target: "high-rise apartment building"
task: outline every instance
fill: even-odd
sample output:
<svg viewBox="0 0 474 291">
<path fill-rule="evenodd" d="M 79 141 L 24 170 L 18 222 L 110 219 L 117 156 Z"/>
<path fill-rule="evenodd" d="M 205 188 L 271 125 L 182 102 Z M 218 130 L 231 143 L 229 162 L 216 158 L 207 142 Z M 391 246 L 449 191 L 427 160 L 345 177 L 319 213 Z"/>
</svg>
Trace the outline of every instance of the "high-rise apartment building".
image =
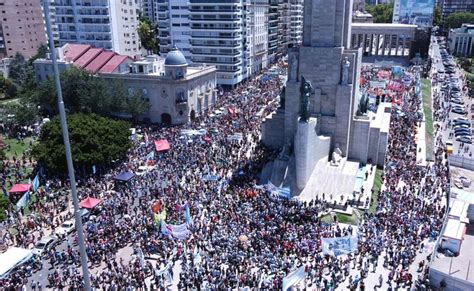
<svg viewBox="0 0 474 291">
<path fill-rule="evenodd" d="M 282 56 L 278 54 L 279 32 L 279 10 L 278 12 L 279 4 L 279 0 L 269 0 L 268 27 L 268 58 L 269 64 L 273 62 L 278 58 Z"/>
<path fill-rule="evenodd" d="M 27 58 L 35 55 L 39 46 L 46 43 L 46 34 L 43 22 L 42 11 L 40 1 L 26 0 L 0 0 L 0 57 L 12 57 L 18 52 Z"/>
<path fill-rule="evenodd" d="M 290 41 L 290 4 L 289 0 L 279 0 L 279 13 L 278 17 L 279 21 L 278 36 L 278 54 L 282 56 L 288 54 L 288 48 Z"/>
<path fill-rule="evenodd" d="M 156 13 L 146 13 L 153 16 L 152 21 L 156 22 L 159 28 L 160 52 L 165 55 L 176 45 L 190 63 L 215 65 L 217 69 L 217 82 L 221 85 L 234 86 L 267 66 L 268 60 L 269 25 L 268 21 L 269 13 L 269 0 L 156 0 L 155 7 Z"/>
<path fill-rule="evenodd" d="M 53 0 L 52 7 L 54 18 L 54 27 L 57 31 L 57 45 L 62 46 L 68 43 L 90 44 L 98 48 L 102 48 L 114 50 L 115 52 L 133 57 L 140 54 L 140 40 L 137 32 L 139 12 L 139 5 L 138 0 Z"/>
<path fill-rule="evenodd" d="M 296 46 L 300 46 L 302 42 L 303 28 L 303 16 L 304 0 L 290 0 L 290 39 L 289 41 L 291 45 Z"/>
<path fill-rule="evenodd" d="M 442 20 L 445 20 L 450 14 L 460 12 L 469 12 L 474 13 L 474 0 L 440 0 L 437 2 L 437 6 L 441 9 Z"/>
<path fill-rule="evenodd" d="M 250 75 L 253 75 L 259 72 L 268 65 L 268 28 L 269 6 L 268 0 L 249 0 L 247 3 L 248 18 L 249 20 L 247 24 L 250 29 L 250 41 L 248 42 L 250 45 Z"/>
</svg>

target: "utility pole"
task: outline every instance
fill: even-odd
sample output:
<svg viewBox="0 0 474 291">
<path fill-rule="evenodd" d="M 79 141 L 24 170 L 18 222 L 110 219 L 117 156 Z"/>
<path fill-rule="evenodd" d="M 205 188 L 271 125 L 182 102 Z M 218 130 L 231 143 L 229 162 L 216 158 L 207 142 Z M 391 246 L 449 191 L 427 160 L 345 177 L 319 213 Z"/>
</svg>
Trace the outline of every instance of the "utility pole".
<svg viewBox="0 0 474 291">
<path fill-rule="evenodd" d="M 50 54 L 53 66 L 56 91 L 58 100 L 58 106 L 64 144 L 65 146 L 66 158 L 71 189 L 75 218 L 75 225 L 78 236 L 78 242 L 80 253 L 84 284 L 84 290 L 89 291 L 91 290 L 91 286 L 86 252 L 85 247 L 85 242 L 77 194 L 76 183 L 70 145 L 69 136 L 64 104 L 61 87 L 59 71 L 57 66 L 56 51 L 54 45 L 54 41 L 52 33 L 51 22 L 49 12 L 49 0 L 43 0 L 43 7 L 47 31 Z"/>
</svg>

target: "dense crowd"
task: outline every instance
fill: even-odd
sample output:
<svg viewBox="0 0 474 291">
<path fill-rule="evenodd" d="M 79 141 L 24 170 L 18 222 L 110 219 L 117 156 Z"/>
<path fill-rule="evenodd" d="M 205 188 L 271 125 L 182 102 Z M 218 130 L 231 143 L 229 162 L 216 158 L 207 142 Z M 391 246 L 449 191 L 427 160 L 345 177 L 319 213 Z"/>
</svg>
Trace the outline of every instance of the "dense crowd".
<svg viewBox="0 0 474 291">
<path fill-rule="evenodd" d="M 415 135 L 421 101 L 415 90 L 417 72 L 412 68 L 405 73 L 412 76 L 411 83 L 401 95 L 400 104 L 394 104 L 390 128 L 390 139 L 383 178 L 385 187 L 378 195 L 378 206 L 375 214 L 364 214 L 358 227 L 322 223 L 318 215 L 326 209 L 326 201 L 315 200 L 310 203 L 281 199 L 256 186 L 263 166 L 277 156 L 278 152 L 264 147 L 260 142 L 260 126 L 265 117 L 278 107 L 277 97 L 283 85 L 279 77 L 257 78 L 219 96 L 216 106 L 198 117 L 192 124 L 170 127 L 136 127 L 143 139 L 136 138 L 127 161 L 104 176 L 79 179 L 79 197 L 99 197 L 103 202 L 92 211 L 92 215 L 84 225 L 87 252 L 93 287 L 114 290 L 130 290 L 147 286 L 152 290 L 164 288 L 177 279 L 179 290 L 195 288 L 223 289 L 246 287 L 270 290 L 281 289 L 283 277 L 297 267 L 305 266 L 306 286 L 329 290 L 349 281 L 350 289 L 363 288 L 370 267 L 376 270 L 379 259 L 390 272 L 387 281 L 391 287 L 403 283 L 409 285 L 413 282 L 408 268 L 429 241 L 435 238 L 441 226 L 444 211 L 443 200 L 447 182 L 447 169 L 442 148 L 437 149 L 435 163 L 425 167 L 417 166 Z M 47 197 L 68 185 L 56 180 L 49 180 L 40 195 L 50 202 L 36 206 L 36 212 L 41 214 L 29 225 L 12 214 L 9 221 L 21 231 L 15 236 L 6 233 L 2 239 L 17 246 L 28 246 L 33 231 L 45 228 L 55 229 L 68 213 L 69 203 L 66 195 L 58 194 L 58 200 Z M 68 237 L 66 250 L 52 250 L 47 256 L 52 267 L 48 276 L 49 287 L 81 289 L 82 283 L 77 267 L 79 260 L 75 237 Z M 355 254 L 339 257 L 323 256 L 321 249 L 321 237 L 338 237 L 355 234 L 359 235 L 359 248 Z M 190 222 L 184 238 L 163 235 L 157 215 L 166 212 L 166 223 L 176 225 L 186 223 L 185 209 L 189 209 Z M 124 184 L 113 182 L 112 177 L 125 171 L 135 172 L 147 164 L 154 168 Z M 21 273 L 13 273 L 3 286 L 18 288 L 27 284 Z M 166 139 L 172 147 L 169 151 L 157 152 L 149 158 L 155 147 L 153 140 Z M 132 260 L 120 253 L 127 247 L 133 252 Z M 420 262 L 421 279 L 426 274 L 425 261 Z M 205 133 L 197 135 L 183 134 L 183 130 Z M 29 287 L 39 287 L 33 278 Z M 203 179 L 207 176 L 217 177 L 213 179 Z"/>
</svg>

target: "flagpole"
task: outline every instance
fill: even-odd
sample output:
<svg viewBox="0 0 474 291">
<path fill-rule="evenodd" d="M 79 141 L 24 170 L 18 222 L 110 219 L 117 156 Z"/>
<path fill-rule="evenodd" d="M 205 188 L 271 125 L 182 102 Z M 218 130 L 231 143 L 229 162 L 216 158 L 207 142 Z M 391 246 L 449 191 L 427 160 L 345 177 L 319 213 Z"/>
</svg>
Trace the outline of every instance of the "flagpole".
<svg viewBox="0 0 474 291">
<path fill-rule="evenodd" d="M 62 93 L 59 73 L 56 56 L 49 12 L 49 0 L 43 0 L 43 6 L 47 31 L 50 52 L 54 73 L 55 85 L 58 101 L 58 106 L 62 131 L 63 139 L 65 147 L 66 158 L 69 177 L 71 188 L 72 198 L 74 206 L 75 220 L 75 225 L 78 236 L 78 240 L 84 284 L 84 290 L 89 291 L 91 290 L 91 285 L 86 252 L 85 247 L 85 243 L 81 217 L 80 212 L 77 194 L 76 183 L 72 158 L 70 144 L 69 135 Z"/>
</svg>

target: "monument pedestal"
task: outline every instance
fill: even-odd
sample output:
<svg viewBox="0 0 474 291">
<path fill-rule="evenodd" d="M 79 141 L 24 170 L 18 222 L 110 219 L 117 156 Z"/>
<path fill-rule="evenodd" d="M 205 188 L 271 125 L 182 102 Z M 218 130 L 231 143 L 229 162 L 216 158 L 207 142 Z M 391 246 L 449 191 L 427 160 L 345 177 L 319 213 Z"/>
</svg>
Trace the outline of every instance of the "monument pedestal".
<svg viewBox="0 0 474 291">
<path fill-rule="evenodd" d="M 331 138 L 326 136 L 318 136 L 316 131 L 317 119 L 315 118 L 310 118 L 307 122 L 303 122 L 298 119 L 297 128 L 294 143 L 294 149 L 296 165 L 296 185 L 298 189 L 304 189 L 315 167 L 319 160 L 325 158 L 327 161 L 330 149 Z"/>
</svg>

